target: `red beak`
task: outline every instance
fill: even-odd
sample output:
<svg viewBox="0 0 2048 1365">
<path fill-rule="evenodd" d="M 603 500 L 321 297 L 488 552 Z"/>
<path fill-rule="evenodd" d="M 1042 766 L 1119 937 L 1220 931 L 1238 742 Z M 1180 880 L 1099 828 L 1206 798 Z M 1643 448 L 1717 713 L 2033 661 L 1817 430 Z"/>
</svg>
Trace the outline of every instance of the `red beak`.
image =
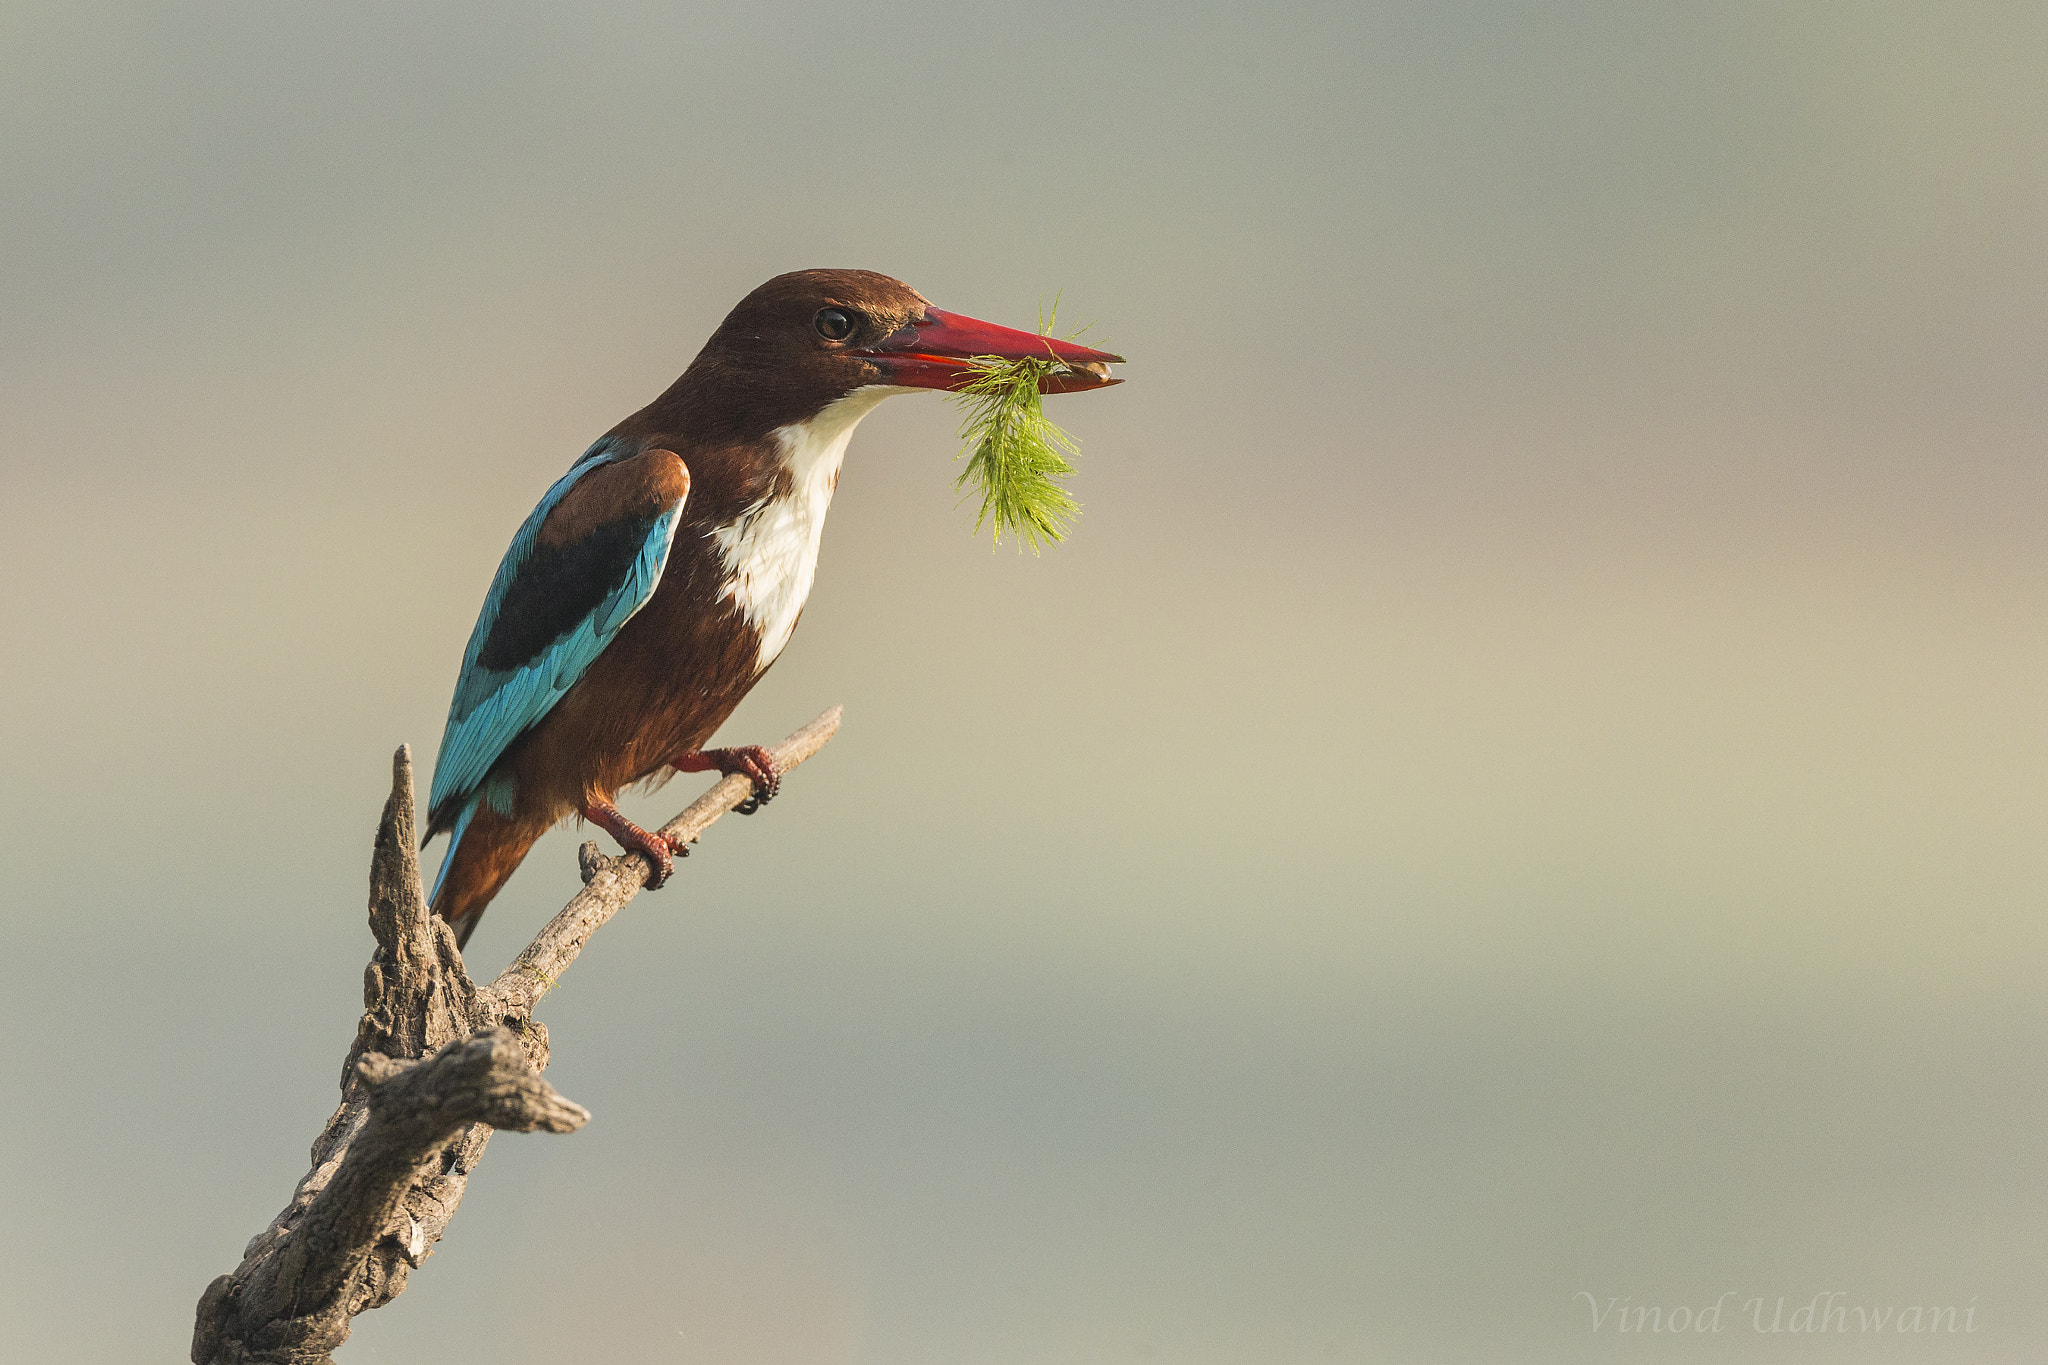
<svg viewBox="0 0 2048 1365">
<path fill-rule="evenodd" d="M 970 361 L 981 358 L 1015 360 L 1031 358 L 1057 361 L 1066 367 L 1040 378 L 1041 393 L 1059 393 L 1099 388 L 1123 382 L 1108 375 L 1109 364 L 1124 363 L 1121 356 L 1050 337 L 1008 328 L 928 307 L 924 319 L 912 322 L 871 347 L 855 352 L 871 360 L 897 385 L 946 390 L 958 388 L 973 376 Z"/>
</svg>

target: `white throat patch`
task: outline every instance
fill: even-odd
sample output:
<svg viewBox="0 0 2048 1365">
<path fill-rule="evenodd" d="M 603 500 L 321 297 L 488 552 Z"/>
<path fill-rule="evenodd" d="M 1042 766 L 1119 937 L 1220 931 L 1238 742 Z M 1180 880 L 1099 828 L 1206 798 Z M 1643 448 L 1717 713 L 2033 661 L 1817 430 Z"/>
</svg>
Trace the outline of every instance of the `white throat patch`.
<svg viewBox="0 0 2048 1365">
<path fill-rule="evenodd" d="M 772 433 L 794 486 L 787 496 L 764 499 L 712 533 L 730 580 L 724 594 L 735 602 L 749 624 L 761 633 L 758 667 L 766 670 L 787 644 L 813 582 L 824 521 L 847 446 L 858 422 L 887 396 L 909 390 L 879 385 L 860 387 L 833 402 L 808 421 L 779 428 Z"/>
</svg>

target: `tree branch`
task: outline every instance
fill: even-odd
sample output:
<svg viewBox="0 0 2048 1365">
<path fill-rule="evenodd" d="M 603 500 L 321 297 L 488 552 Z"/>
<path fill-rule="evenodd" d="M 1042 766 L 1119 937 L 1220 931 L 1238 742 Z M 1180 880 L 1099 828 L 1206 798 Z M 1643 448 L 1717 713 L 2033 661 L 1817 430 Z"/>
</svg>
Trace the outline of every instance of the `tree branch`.
<svg viewBox="0 0 2048 1365">
<path fill-rule="evenodd" d="M 378 945 L 364 974 L 365 1008 L 341 1075 L 342 1101 L 312 1149 L 312 1166 L 284 1210 L 247 1246 L 239 1268 L 212 1281 L 198 1304 L 191 1358 L 199 1365 L 323 1365 L 349 1334 L 352 1317 L 394 1299 L 446 1229 L 493 1129 L 571 1133 L 589 1119 L 588 1113 L 553 1090 L 538 1074 L 548 1061 L 547 1031 L 530 1013 L 597 929 L 638 893 L 651 869 L 639 855 L 605 859 L 590 842 L 579 853 L 586 885 L 491 985 L 479 988 L 468 975 L 448 924 L 431 913 L 419 876 L 410 752 L 402 747 L 394 757 L 393 780 L 372 856 L 368 918 Z M 749 779 L 727 776 L 662 829 L 689 842 L 752 794 Z M 838 729 L 842 708 L 835 706 L 770 750 L 784 773 L 819 751 Z"/>
</svg>

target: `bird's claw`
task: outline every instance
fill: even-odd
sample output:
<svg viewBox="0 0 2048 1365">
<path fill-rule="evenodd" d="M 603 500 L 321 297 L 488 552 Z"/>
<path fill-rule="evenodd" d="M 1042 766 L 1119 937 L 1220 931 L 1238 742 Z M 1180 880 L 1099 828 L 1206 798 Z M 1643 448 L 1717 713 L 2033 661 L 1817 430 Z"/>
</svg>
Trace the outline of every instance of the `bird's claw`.
<svg viewBox="0 0 2048 1365">
<path fill-rule="evenodd" d="M 732 808 L 736 813 L 749 815 L 757 811 L 778 793 L 781 774 L 771 753 L 759 744 L 689 752 L 674 761 L 677 771 L 706 771 L 714 769 L 725 775 L 743 774 L 753 783 L 753 793 Z"/>
<path fill-rule="evenodd" d="M 626 851 L 630 854 L 638 854 L 648 861 L 651 869 L 644 885 L 645 889 L 651 890 L 660 889 L 672 875 L 674 870 L 674 843 L 664 835 L 647 833 L 643 845 L 636 847 L 628 846 Z"/>
<path fill-rule="evenodd" d="M 752 815 L 778 794 L 780 777 L 772 755 L 762 746 L 750 745 L 717 750 L 705 751 L 705 757 L 713 762 L 724 775 L 743 774 L 753 783 L 753 793 L 733 807 L 736 814 Z"/>
<path fill-rule="evenodd" d="M 734 762 L 733 768 L 721 770 L 743 772 L 754 784 L 754 793 L 733 808 L 737 813 L 750 815 L 758 810 L 779 793 L 780 774 L 772 756 L 763 746 L 749 745 L 727 751 Z"/>
<path fill-rule="evenodd" d="M 638 855 L 647 861 L 651 869 L 644 885 L 648 890 L 659 889 L 673 873 L 675 858 L 689 856 L 688 842 L 669 835 L 645 830 L 629 821 L 607 801 L 586 807 L 583 815 L 613 835 L 627 856 Z"/>
<path fill-rule="evenodd" d="M 675 860 L 688 857 L 691 852 L 688 841 L 657 833 L 648 833 L 649 846 L 644 848 L 628 848 L 628 853 L 637 853 L 646 858 L 653 867 L 644 885 L 645 890 L 659 889 L 673 874 Z"/>
<path fill-rule="evenodd" d="M 673 859 L 662 857 L 654 870 L 650 872 L 643 884 L 643 890 L 659 890 L 673 874 Z"/>
</svg>

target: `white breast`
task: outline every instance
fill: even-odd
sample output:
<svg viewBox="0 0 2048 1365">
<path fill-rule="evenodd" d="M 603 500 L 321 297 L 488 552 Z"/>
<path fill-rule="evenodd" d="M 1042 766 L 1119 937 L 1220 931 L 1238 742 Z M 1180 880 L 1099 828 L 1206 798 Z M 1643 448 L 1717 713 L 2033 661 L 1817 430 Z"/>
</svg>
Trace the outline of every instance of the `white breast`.
<svg viewBox="0 0 2048 1365">
<path fill-rule="evenodd" d="M 858 422 L 886 397 L 905 390 L 890 386 L 868 386 L 851 391 L 806 422 L 773 431 L 794 486 L 786 496 L 764 499 L 712 533 L 729 579 L 725 591 L 760 635 L 759 667 L 766 669 L 786 646 L 813 582 L 823 525 L 847 445 Z"/>
</svg>

